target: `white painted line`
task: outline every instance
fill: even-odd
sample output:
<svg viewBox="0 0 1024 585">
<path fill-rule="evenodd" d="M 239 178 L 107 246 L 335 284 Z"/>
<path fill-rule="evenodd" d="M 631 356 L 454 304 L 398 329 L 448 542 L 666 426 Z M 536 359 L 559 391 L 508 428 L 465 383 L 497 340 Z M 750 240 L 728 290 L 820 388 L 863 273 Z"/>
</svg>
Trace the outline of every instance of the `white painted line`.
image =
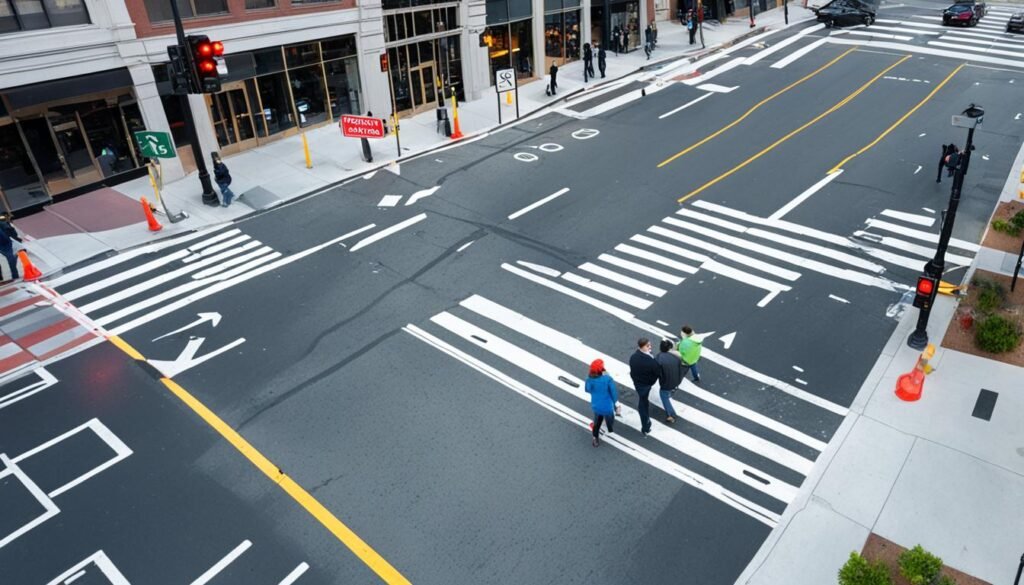
<svg viewBox="0 0 1024 585">
<path fill-rule="evenodd" d="M 639 234 L 631 237 L 631 240 L 672 254 L 681 257 L 701 263 L 708 261 L 710 258 L 706 255 L 697 253 L 680 247 L 665 243 L 661 241 L 644 235 Z"/>
<path fill-rule="evenodd" d="M 705 83 L 696 87 L 698 90 L 716 93 L 729 93 L 737 89 L 740 86 L 724 86 L 716 84 L 709 83 Z"/>
<path fill-rule="evenodd" d="M 663 282 L 676 286 L 682 283 L 685 279 L 660 270 L 653 269 L 641 264 L 626 260 L 607 254 L 601 254 L 597 259 L 601 261 L 648 277 Z"/>
<path fill-rule="evenodd" d="M 909 41 L 914 38 L 909 36 L 896 35 L 881 33 L 876 33 L 868 31 L 859 31 L 849 30 L 848 34 L 852 35 L 883 39 L 888 39 L 904 41 Z"/>
<path fill-rule="evenodd" d="M 676 214 L 687 218 L 694 219 L 739 233 L 743 233 L 747 231 L 747 227 L 740 224 L 717 217 L 699 212 L 691 208 L 683 208 L 675 212 Z"/>
<path fill-rule="evenodd" d="M 561 278 L 580 286 L 614 299 L 641 310 L 645 310 L 651 306 L 652 302 L 624 292 L 614 288 L 591 280 L 573 273 L 562 273 Z"/>
<path fill-rule="evenodd" d="M 59 381 L 43 367 L 37 367 L 32 371 L 41 379 L 0 397 L 0 410 L 40 392 L 56 384 Z"/>
<path fill-rule="evenodd" d="M 659 116 L 659 119 L 663 119 L 681 111 L 713 95 L 713 93 L 707 93 L 686 103 L 681 106 L 674 109 L 666 113 Z"/>
<path fill-rule="evenodd" d="M 676 241 L 707 250 L 714 255 L 740 263 L 760 271 L 788 281 L 794 281 L 801 277 L 800 273 L 765 262 L 706 241 L 670 230 L 660 226 L 651 226 L 648 231 Z M 711 230 L 669 217 L 664 219 L 664 222 L 681 227 L 689 231 L 709 235 L 704 231 L 720 234 Z M 743 240 L 722 234 L 723 240 L 733 244 L 737 241 L 744 242 L 740 247 L 749 246 L 762 255 L 773 257 L 772 253 L 764 254 L 765 247 L 749 243 Z"/>
<path fill-rule="evenodd" d="M 99 550 L 66 571 L 48 583 L 48 585 L 65 585 L 71 583 L 82 575 L 87 574 L 86 566 L 93 565 L 97 567 L 102 575 L 106 578 L 108 585 L 131 585 L 125 577 L 114 565 L 103 551 Z"/>
<path fill-rule="evenodd" d="M 780 219 L 805 201 L 843 173 L 842 168 L 836 172 L 828 175 L 814 184 L 788 203 L 768 217 L 768 219 L 775 220 Z"/>
<path fill-rule="evenodd" d="M 795 365 L 792 366 L 792 367 L 795 371 L 803 373 L 805 370 L 802 368 Z"/>
<path fill-rule="evenodd" d="M 653 296 L 660 297 L 667 293 L 667 290 L 653 286 L 636 279 L 613 271 L 589 262 L 587 262 L 579 266 L 580 269 L 593 274 Z"/>
<path fill-rule="evenodd" d="M 220 276 L 214 277 L 208 280 L 193 282 L 178 288 L 179 293 L 195 290 L 197 283 L 200 287 L 213 283 L 213 285 L 179 300 L 159 307 L 132 321 L 118 326 L 109 332 L 118 335 L 170 313 L 202 299 L 240 283 L 278 268 L 297 261 L 375 227 L 375 224 L 369 224 L 335 238 L 302 251 L 279 259 L 243 274 L 225 280 Z"/>
<path fill-rule="evenodd" d="M 556 192 L 543 198 L 542 199 L 527 206 L 509 215 L 507 219 L 513 220 L 545 204 L 570 191 L 570 188 L 563 188 Z"/>
<path fill-rule="evenodd" d="M 983 39 L 987 39 L 993 42 L 997 41 L 1007 43 L 1010 47 L 1019 44 L 1024 44 L 1024 39 L 1010 38 L 995 34 L 980 32 L 956 31 L 950 31 L 945 34 L 943 38 L 955 38 L 959 40 L 965 40 L 968 38 Z"/>
<path fill-rule="evenodd" d="M 504 263 L 500 266 L 505 270 L 531 281 L 581 301 L 616 317 L 628 321 L 634 317 L 634 315 L 626 311 L 615 306 L 587 295 L 558 283 L 532 273 L 525 271 L 507 263 Z"/>
<path fill-rule="evenodd" d="M 781 69 L 787 66 L 825 44 L 828 40 L 827 38 L 823 38 L 807 45 L 791 53 L 784 58 L 771 65 L 771 68 Z"/>
<path fill-rule="evenodd" d="M 796 382 L 802 385 L 807 385 L 807 382 L 799 378 L 795 378 L 795 382 Z"/>
<path fill-rule="evenodd" d="M 424 198 L 432 195 L 441 188 L 440 186 L 436 186 L 431 188 L 420 190 L 412 194 L 405 204 L 407 206 L 409 206 Z"/>
<path fill-rule="evenodd" d="M 657 320 L 656 323 L 665 327 L 671 326 L 670 325 L 670 324 L 666 322 L 659 320 Z"/>
<path fill-rule="evenodd" d="M 747 273 L 741 271 L 713 260 L 703 263 L 701 268 L 738 281 L 770 292 L 757 303 L 757 307 L 764 307 L 776 296 L 782 292 L 786 292 L 792 289 L 790 286 L 782 284 Z"/>
<path fill-rule="evenodd" d="M 292 585 L 296 581 L 309 569 L 309 565 L 304 562 L 300 564 L 279 583 L 279 585 Z"/>
<path fill-rule="evenodd" d="M 457 249 L 457 252 L 462 252 L 475 242 L 475 239 L 474 241 L 470 241 L 464 244 Z"/>
<path fill-rule="evenodd" d="M 197 254 L 190 255 L 182 260 L 183 263 L 189 263 L 215 254 L 222 251 L 241 245 L 251 238 L 247 235 L 241 233 L 238 237 L 207 247 Z"/>
<path fill-rule="evenodd" d="M 926 211 L 926 212 L 934 214 L 935 213 L 936 213 L 934 209 L 929 208 L 925 207 L 922 207 L 922 210 Z"/>
<path fill-rule="evenodd" d="M 9 475 L 14 475 L 43 508 L 43 513 L 29 521 L 0 539 L 0 549 L 36 527 L 44 523 L 51 518 L 59 514 L 60 510 L 56 505 L 18 466 L 16 462 L 7 457 L 4 453 L 0 452 L 0 481 Z"/>
<path fill-rule="evenodd" d="M 1000 42 L 994 39 L 972 38 L 963 37 L 951 35 L 945 35 L 938 40 L 943 41 L 962 43 L 967 43 L 973 45 L 982 45 L 988 47 L 994 47 L 1020 51 L 1016 54 L 1024 55 L 1024 45 Z"/>
<path fill-rule="evenodd" d="M 222 273 L 230 268 L 247 262 L 257 257 L 274 255 L 278 258 L 281 254 L 273 251 L 270 247 L 264 246 L 251 252 L 231 259 L 227 261 L 192 275 L 191 278 L 195 280 L 204 279 Z"/>
<path fill-rule="evenodd" d="M 228 270 L 224 270 L 225 266 L 216 267 L 216 271 L 213 276 L 204 279 L 204 282 L 209 282 L 215 279 L 220 280 L 229 279 L 246 272 L 254 268 L 279 258 L 283 255 L 279 252 L 271 252 L 271 253 L 254 257 L 245 263 Z"/>
<path fill-rule="evenodd" d="M 515 262 L 520 265 L 531 269 L 541 274 L 554 278 L 558 278 L 562 273 L 559 271 L 543 265 L 522 261 Z"/>
<path fill-rule="evenodd" d="M 934 217 L 931 217 L 908 213 L 898 211 L 889 209 L 886 209 L 881 212 L 881 215 L 898 219 L 910 223 L 927 227 L 933 226 L 936 220 Z"/>
<path fill-rule="evenodd" d="M 933 243 L 938 243 L 939 235 L 913 229 L 890 223 L 885 221 L 873 219 L 869 219 L 865 222 L 871 227 L 897 233 L 909 237 Z M 951 238 L 948 245 L 975 253 L 980 250 L 980 246 L 957 238 Z"/>
<path fill-rule="evenodd" d="M 192 254 L 189 250 L 181 250 L 172 254 L 127 270 L 102 280 L 67 292 L 62 294 L 63 298 L 69 301 L 75 300 L 113 285 L 135 277 L 175 261 L 184 259 Z"/>
<path fill-rule="evenodd" d="M 892 32 L 900 32 L 913 35 L 939 35 L 943 33 L 937 31 L 921 30 L 901 27 L 883 26 L 875 24 L 870 27 L 873 30 L 882 30 Z"/>
<path fill-rule="evenodd" d="M 640 249 L 626 244 L 620 244 L 615 246 L 615 251 L 641 258 L 676 270 L 690 274 L 696 274 L 699 270 L 695 267 L 672 260 L 645 250 Z"/>
<path fill-rule="evenodd" d="M 830 299 L 835 300 L 842 303 L 848 304 L 851 302 L 841 297 L 835 296 L 837 295 L 830 294 L 829 297 Z"/>
<path fill-rule="evenodd" d="M 694 86 L 701 84 L 744 63 L 746 59 L 741 57 L 739 58 L 735 58 L 712 70 L 689 79 L 684 80 L 683 83 L 687 85 Z"/>
<path fill-rule="evenodd" d="M 944 57 L 960 61 L 965 60 L 1017 68 L 1024 68 L 1024 60 L 1012 60 L 998 57 L 973 54 L 969 53 L 930 48 L 924 46 L 885 41 L 878 41 L 872 45 L 877 48 L 883 48 L 906 52 Z M 863 44 L 859 41 L 842 39 L 834 37 L 829 37 L 823 40 L 831 44 L 850 46 Z"/>
<path fill-rule="evenodd" d="M 734 341 L 737 333 L 733 332 L 722 336 L 718 339 L 723 343 L 725 349 L 729 349 Z"/>
<path fill-rule="evenodd" d="M 190 584 L 193 585 L 204 585 L 225 568 L 239 556 L 247 550 L 253 544 L 248 540 L 244 540 L 223 558 L 215 564 L 198 578 Z"/>
<path fill-rule="evenodd" d="M 403 221 L 378 232 L 363 239 L 356 243 L 349 251 L 354 252 L 360 249 L 409 227 L 427 218 L 426 212 Z"/>
<path fill-rule="evenodd" d="M 56 288 L 84 277 L 114 266 L 143 255 L 154 253 L 167 248 L 189 242 L 206 236 L 225 228 L 229 223 L 178 237 L 174 237 L 161 242 L 152 244 L 99 261 L 77 270 L 45 282 L 50 288 Z M 239 230 L 231 230 L 232 233 L 239 233 Z"/>
<path fill-rule="evenodd" d="M 915 176 L 917 174 L 921 171 L 923 167 L 920 165 L 919 164 L 914 172 Z"/>
<path fill-rule="evenodd" d="M 680 480 L 706 493 L 728 505 L 764 523 L 770 527 L 777 525 L 779 519 L 778 515 L 766 509 L 724 489 L 717 484 L 683 467 L 615 434 L 610 434 L 604 439 L 605 443 Z M 576 426 L 589 431 L 590 419 L 493 368 L 413 325 L 409 325 L 402 329 L 414 336 L 445 353 L 566 420 L 573 422 Z"/>
<path fill-rule="evenodd" d="M 64 582 L 65 585 L 69 585 L 86 574 L 86 570 L 82 569 L 77 573 L 65 579 Z"/>
<path fill-rule="evenodd" d="M 941 41 L 930 41 L 926 44 L 934 46 L 953 48 L 970 51 L 975 51 L 987 54 L 1000 55 L 1024 58 L 1024 52 L 1010 51 L 991 48 L 979 48 L 970 46 L 966 46 L 961 44 L 949 43 Z"/>
<path fill-rule="evenodd" d="M 756 53 L 752 56 L 745 59 L 743 64 L 748 66 L 753 64 L 768 56 L 769 56 L 798 41 L 808 35 L 824 29 L 826 24 L 820 23 L 806 28 L 798 33 L 771 46 Z"/>
<path fill-rule="evenodd" d="M 749 228 L 747 234 L 787 246 L 806 251 L 828 258 L 865 270 L 878 274 L 885 272 L 884 266 L 857 256 L 808 242 L 756 228 Z"/>
<path fill-rule="evenodd" d="M 934 257 L 935 253 L 935 249 L 905 241 L 898 238 L 891 237 L 859 230 L 854 232 L 854 236 L 864 238 L 872 242 L 904 251 L 908 252 L 927 259 Z M 961 266 L 968 266 L 972 262 L 971 258 L 946 251 L 945 261 Z M 917 269 L 922 267 L 922 260 L 914 259 L 908 267 Z"/>
<path fill-rule="evenodd" d="M 12 460 L 15 464 L 23 461 L 49 448 L 86 429 L 90 430 L 108 445 L 114 453 L 113 457 L 93 468 L 85 473 L 48 493 L 48 497 L 53 498 L 69 490 L 128 457 L 132 454 L 132 450 L 107 428 L 99 419 L 93 418 L 85 423 L 50 440 L 20 455 Z"/>
<path fill-rule="evenodd" d="M 402 195 L 384 195 L 380 201 L 377 205 L 379 207 L 394 207 L 400 202 L 403 197 Z"/>
</svg>

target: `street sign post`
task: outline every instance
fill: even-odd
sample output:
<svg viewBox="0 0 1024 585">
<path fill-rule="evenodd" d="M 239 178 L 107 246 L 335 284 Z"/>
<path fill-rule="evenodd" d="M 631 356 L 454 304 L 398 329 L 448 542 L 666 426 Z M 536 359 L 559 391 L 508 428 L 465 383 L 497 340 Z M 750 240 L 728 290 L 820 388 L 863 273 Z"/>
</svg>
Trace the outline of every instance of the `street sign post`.
<svg viewBox="0 0 1024 585">
<path fill-rule="evenodd" d="M 343 136 L 347 137 L 362 138 L 384 138 L 385 136 L 383 121 L 377 118 L 362 116 L 346 115 L 342 115 L 339 123 Z"/>
<path fill-rule="evenodd" d="M 165 132 L 138 131 L 134 133 L 135 138 L 139 145 L 142 156 L 149 158 L 176 158 L 176 152 L 172 144 L 170 134 Z"/>
<path fill-rule="evenodd" d="M 495 85 L 498 104 L 498 110 L 499 124 L 501 124 L 501 98 L 502 94 L 512 90 L 515 94 L 516 114 L 516 118 L 519 119 L 519 103 L 517 79 L 515 70 L 510 68 L 499 70 L 495 72 Z"/>
</svg>

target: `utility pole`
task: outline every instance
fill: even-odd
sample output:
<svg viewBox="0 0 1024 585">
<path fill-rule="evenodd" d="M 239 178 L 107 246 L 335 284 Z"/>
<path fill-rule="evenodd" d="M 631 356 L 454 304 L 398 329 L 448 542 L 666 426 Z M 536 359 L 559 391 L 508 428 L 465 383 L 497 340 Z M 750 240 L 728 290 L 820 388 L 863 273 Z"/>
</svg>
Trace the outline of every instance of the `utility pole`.
<svg viewBox="0 0 1024 585">
<path fill-rule="evenodd" d="M 960 201 L 963 182 L 968 169 L 973 148 L 973 137 L 976 126 L 983 121 L 984 110 L 972 103 L 960 116 L 953 116 L 953 126 L 968 128 L 967 142 L 956 167 L 948 207 L 944 217 L 935 256 L 924 266 L 923 275 L 918 281 L 917 297 L 914 304 L 919 308 L 919 317 L 916 327 L 907 340 L 908 346 L 917 350 L 924 350 L 928 343 L 927 326 L 930 315 L 931 305 L 937 292 L 937 283 L 941 280 L 944 270 L 944 260 L 952 232 L 958 206 Z"/>
<path fill-rule="evenodd" d="M 204 156 L 197 135 L 194 119 L 187 93 L 179 94 L 180 102 L 188 138 L 190 142 L 202 189 L 202 202 L 207 205 L 215 206 L 220 204 L 218 198 L 213 189 L 209 173 L 206 166 Z M 189 70 L 193 69 L 191 52 L 189 51 L 179 10 L 176 0 L 170 0 L 178 44 L 187 61 Z"/>
</svg>

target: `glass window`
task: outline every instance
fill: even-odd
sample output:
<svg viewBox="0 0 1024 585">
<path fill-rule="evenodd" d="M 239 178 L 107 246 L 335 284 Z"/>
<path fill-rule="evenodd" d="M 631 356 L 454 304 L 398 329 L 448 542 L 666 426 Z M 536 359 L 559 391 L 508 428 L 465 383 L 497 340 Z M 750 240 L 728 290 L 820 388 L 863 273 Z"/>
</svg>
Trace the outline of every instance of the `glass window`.
<svg viewBox="0 0 1024 585">
<path fill-rule="evenodd" d="M 488 25 L 507 22 L 509 20 L 508 11 L 508 0 L 486 0 L 486 21 Z"/>
<path fill-rule="evenodd" d="M 490 83 L 493 84 L 495 74 L 498 70 L 510 68 L 511 64 L 510 42 L 508 25 L 500 25 L 496 27 L 489 27 L 485 32 L 485 38 L 489 39 Z"/>
<path fill-rule="evenodd" d="M 580 32 L 580 11 L 570 11 L 563 13 L 565 42 L 565 53 L 564 58 L 568 61 L 573 61 L 581 58 Z"/>
<path fill-rule="evenodd" d="M 288 46 L 284 48 L 288 69 L 302 66 L 315 64 L 320 62 L 319 44 L 314 42 L 305 44 Z"/>
<path fill-rule="evenodd" d="M 259 92 L 259 96 L 263 109 L 263 117 L 268 133 L 272 135 L 296 127 L 296 118 L 292 108 L 290 96 L 288 90 L 287 82 L 284 72 L 257 78 L 257 84 Z"/>
<path fill-rule="evenodd" d="M 82 0 L 44 0 L 44 5 L 52 27 L 86 24 L 90 23 L 89 16 Z"/>
<path fill-rule="evenodd" d="M 20 19 L 23 30 L 31 30 L 36 29 L 49 28 L 49 22 L 43 9 L 43 3 L 39 0 L 13 0 L 15 9 Z"/>
<path fill-rule="evenodd" d="M 315 4 L 319 3 L 336 2 L 340 0 L 291 0 L 292 5 Z"/>
<path fill-rule="evenodd" d="M 434 60 L 434 41 L 424 41 L 419 43 L 418 44 L 419 54 L 421 63 L 425 63 Z"/>
<path fill-rule="evenodd" d="M 253 58 L 255 62 L 255 67 L 257 75 L 278 72 L 284 70 L 284 60 L 281 49 L 278 47 L 257 51 L 253 52 Z"/>
<path fill-rule="evenodd" d="M 564 46 L 563 15 L 560 13 L 545 15 L 545 53 L 546 57 L 554 59 L 561 59 L 564 55 Z"/>
<path fill-rule="evenodd" d="M 415 26 L 415 35 L 428 35 L 433 33 L 433 24 L 430 10 L 420 10 L 412 13 Z"/>
<path fill-rule="evenodd" d="M 222 14 L 227 12 L 226 0 L 176 0 L 179 11 L 182 18 L 193 18 L 199 16 Z M 173 20 L 171 6 L 167 0 L 143 0 L 151 22 L 163 22 Z"/>
<path fill-rule="evenodd" d="M 325 63 L 327 87 L 331 110 L 335 119 L 344 114 L 357 114 L 361 113 L 359 87 L 358 59 L 354 57 L 349 59 L 330 61 Z"/>
<path fill-rule="evenodd" d="M 291 84 L 295 107 L 299 120 L 300 127 L 310 126 L 327 120 L 328 116 L 326 100 L 326 90 L 321 68 L 319 64 L 314 66 L 291 70 L 288 73 Z"/>
<path fill-rule="evenodd" d="M 13 209 L 19 209 L 48 199 L 22 141 L 16 124 L 12 123 L 0 126 L 0 188 L 2 188 L 8 202 Z"/>
<path fill-rule="evenodd" d="M 385 18 L 385 38 L 386 42 L 396 41 L 400 39 L 398 35 L 397 24 L 395 15 L 387 15 Z"/>
<path fill-rule="evenodd" d="M 275 0 L 245 0 L 245 7 L 247 10 L 251 10 L 269 8 L 273 8 L 275 5 Z"/>
<path fill-rule="evenodd" d="M 192 0 L 195 15 L 198 16 L 218 14 L 226 13 L 228 12 L 225 0 Z"/>
<path fill-rule="evenodd" d="M 325 61 L 357 55 L 356 43 L 354 34 L 345 36 L 327 40 L 321 42 L 321 46 L 323 59 Z"/>
<path fill-rule="evenodd" d="M 544 8 L 545 12 L 552 12 L 561 10 L 562 6 L 562 0 L 544 0 Z"/>
<path fill-rule="evenodd" d="M 0 0 L 0 34 L 19 30 L 19 25 L 14 15 L 14 12 L 9 0 Z"/>
<path fill-rule="evenodd" d="M 512 63 L 518 78 L 528 78 L 533 76 L 532 53 L 533 55 L 532 32 L 532 19 L 515 22 L 510 25 L 511 29 Z"/>
<path fill-rule="evenodd" d="M 532 4 L 531 0 L 508 0 L 509 10 L 509 20 L 516 20 L 526 18 L 532 16 Z"/>
<path fill-rule="evenodd" d="M 412 108 L 412 101 L 410 92 L 408 86 L 408 70 L 407 51 L 405 46 L 388 49 L 390 69 L 394 94 L 395 107 L 399 112 L 407 110 Z"/>
</svg>

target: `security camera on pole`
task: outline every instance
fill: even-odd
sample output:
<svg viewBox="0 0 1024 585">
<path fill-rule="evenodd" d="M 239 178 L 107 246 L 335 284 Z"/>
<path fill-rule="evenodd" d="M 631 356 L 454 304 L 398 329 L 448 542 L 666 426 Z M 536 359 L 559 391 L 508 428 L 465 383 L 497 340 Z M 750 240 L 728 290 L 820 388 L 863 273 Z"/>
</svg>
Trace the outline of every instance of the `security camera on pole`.
<svg viewBox="0 0 1024 585">
<path fill-rule="evenodd" d="M 913 305 L 920 310 L 917 325 L 907 341 L 909 346 L 917 350 L 924 350 L 928 344 L 927 326 L 931 308 L 938 290 L 938 284 L 941 280 L 945 264 L 944 260 L 950 239 L 960 199 L 964 177 L 968 171 L 973 145 L 974 129 L 983 122 L 984 110 L 972 103 L 961 115 L 954 115 L 951 122 L 954 126 L 968 129 L 967 141 L 963 153 L 959 158 L 956 167 L 948 207 L 944 214 L 938 243 L 935 256 L 925 265 L 923 273 L 918 279 L 916 293 Z"/>
</svg>

